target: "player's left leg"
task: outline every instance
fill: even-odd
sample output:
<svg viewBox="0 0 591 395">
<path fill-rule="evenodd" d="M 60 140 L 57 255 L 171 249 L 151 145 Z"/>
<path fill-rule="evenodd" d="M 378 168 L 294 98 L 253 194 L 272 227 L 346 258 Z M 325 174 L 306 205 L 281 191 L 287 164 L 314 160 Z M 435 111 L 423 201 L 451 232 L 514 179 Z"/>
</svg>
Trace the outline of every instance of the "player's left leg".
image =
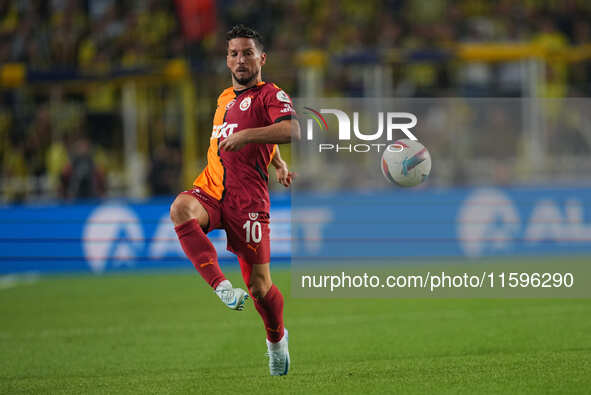
<svg viewBox="0 0 591 395">
<path fill-rule="evenodd" d="M 284 334 L 283 312 L 284 298 L 277 286 L 272 283 L 269 263 L 263 264 L 250 264 L 243 258 L 239 258 L 239 261 L 245 282 L 254 301 L 255 307 L 263 320 L 267 335 L 267 340 L 272 343 L 277 343 L 283 338 Z"/>
<path fill-rule="evenodd" d="M 224 214 L 224 222 L 228 238 L 228 249 L 238 256 L 244 280 L 253 299 L 255 307 L 262 319 L 266 330 L 268 352 L 270 359 L 269 363 L 271 375 L 283 375 L 287 374 L 290 362 L 287 342 L 288 340 L 287 332 L 284 328 L 283 315 L 284 298 L 277 286 L 272 283 L 270 268 L 270 248 L 269 215 L 263 212 L 245 213 L 238 214 L 234 211 L 227 210 Z"/>
<path fill-rule="evenodd" d="M 270 375 L 285 375 L 289 372 L 290 358 L 288 346 L 288 331 L 284 328 L 283 315 L 283 309 L 284 301 L 283 296 L 277 287 L 272 283 L 270 271 L 270 263 L 250 263 L 242 257 L 239 257 L 239 262 L 244 280 L 254 301 L 255 308 L 263 320 L 267 336 L 266 342 L 268 350 Z"/>
</svg>

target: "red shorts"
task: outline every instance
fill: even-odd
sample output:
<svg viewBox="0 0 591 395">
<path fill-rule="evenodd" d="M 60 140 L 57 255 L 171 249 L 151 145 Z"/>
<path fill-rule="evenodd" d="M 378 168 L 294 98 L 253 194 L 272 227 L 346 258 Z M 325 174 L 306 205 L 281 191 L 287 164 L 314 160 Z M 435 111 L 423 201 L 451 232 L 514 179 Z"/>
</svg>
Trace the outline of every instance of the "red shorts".
<svg viewBox="0 0 591 395">
<path fill-rule="evenodd" d="M 231 197 L 227 194 L 222 203 L 209 195 L 199 188 L 194 189 L 182 192 L 181 194 L 194 196 L 200 202 L 207 212 L 209 217 L 209 223 L 205 233 L 215 229 L 225 229 L 227 237 L 227 250 L 235 254 L 249 264 L 265 264 L 270 262 L 270 245 L 269 212 L 251 212 L 239 209 L 237 204 L 233 204 Z"/>
</svg>

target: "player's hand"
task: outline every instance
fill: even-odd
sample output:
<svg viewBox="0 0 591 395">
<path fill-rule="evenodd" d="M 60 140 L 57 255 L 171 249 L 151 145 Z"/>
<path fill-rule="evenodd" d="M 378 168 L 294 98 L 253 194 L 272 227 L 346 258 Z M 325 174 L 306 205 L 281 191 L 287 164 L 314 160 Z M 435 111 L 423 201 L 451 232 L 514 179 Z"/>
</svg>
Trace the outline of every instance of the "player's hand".
<svg viewBox="0 0 591 395">
<path fill-rule="evenodd" d="M 236 133 L 232 134 L 228 137 L 221 141 L 219 145 L 219 149 L 227 151 L 237 151 L 244 147 L 247 143 L 244 132 L 243 130 L 241 133 Z"/>
<path fill-rule="evenodd" d="M 276 170 L 277 182 L 278 182 L 286 187 L 289 187 L 295 177 L 295 173 L 289 172 L 287 166 L 284 161 L 281 166 L 276 168 Z"/>
</svg>

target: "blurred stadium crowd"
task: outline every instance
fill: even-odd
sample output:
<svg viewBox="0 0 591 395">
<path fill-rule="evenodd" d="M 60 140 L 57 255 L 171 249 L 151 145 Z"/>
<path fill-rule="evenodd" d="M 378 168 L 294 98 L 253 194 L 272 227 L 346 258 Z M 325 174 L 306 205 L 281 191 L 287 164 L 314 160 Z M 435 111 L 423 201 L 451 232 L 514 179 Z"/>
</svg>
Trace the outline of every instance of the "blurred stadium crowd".
<svg viewBox="0 0 591 395">
<path fill-rule="evenodd" d="M 114 0 L 0 0 L 0 64 L 21 64 L 26 71 L 25 83 L 3 86 L 0 99 L 1 200 L 11 202 L 31 199 L 117 196 L 126 195 L 123 102 L 122 78 L 150 75 L 151 66 L 162 64 L 166 59 L 187 58 L 197 99 L 196 116 L 199 160 L 203 160 L 209 134 L 215 96 L 230 83 L 225 66 L 225 31 L 238 22 L 257 28 L 265 36 L 269 59 L 263 79 L 276 82 L 294 97 L 307 95 L 302 69 L 308 66 L 319 70 L 322 96 L 360 97 L 367 94 L 362 66 L 387 64 L 388 95 L 400 97 L 483 96 L 523 97 L 523 67 L 517 62 L 486 63 L 457 61 L 452 50 L 459 43 L 523 43 L 558 52 L 591 46 L 591 2 L 583 0 L 544 1 L 426 0 L 263 1 L 251 0 L 158 0 L 118 2 Z M 146 185 L 145 196 L 174 194 L 186 186 L 180 176 L 183 164 L 182 107 L 178 89 L 157 76 L 134 102 L 138 112 L 143 113 L 144 132 L 138 136 L 140 150 L 144 155 L 143 170 L 136 173 Z M 591 61 L 566 62 L 559 54 L 547 64 L 543 83 L 537 91 L 543 97 L 591 96 Z M 98 79 L 84 79 L 80 75 L 101 75 Z"/>
</svg>

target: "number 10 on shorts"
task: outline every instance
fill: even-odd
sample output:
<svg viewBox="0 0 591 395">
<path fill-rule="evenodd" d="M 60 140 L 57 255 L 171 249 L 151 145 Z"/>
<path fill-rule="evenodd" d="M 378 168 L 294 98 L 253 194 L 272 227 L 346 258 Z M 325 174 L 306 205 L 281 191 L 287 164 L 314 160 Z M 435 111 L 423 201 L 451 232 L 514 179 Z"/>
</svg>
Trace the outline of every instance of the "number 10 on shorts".
<svg viewBox="0 0 591 395">
<path fill-rule="evenodd" d="M 261 242 L 262 234 L 262 230 L 261 225 L 259 221 L 252 221 L 248 220 L 244 223 L 243 227 L 246 233 L 245 238 L 247 243 L 250 243 L 252 238 L 252 242 L 257 243 Z"/>
</svg>

